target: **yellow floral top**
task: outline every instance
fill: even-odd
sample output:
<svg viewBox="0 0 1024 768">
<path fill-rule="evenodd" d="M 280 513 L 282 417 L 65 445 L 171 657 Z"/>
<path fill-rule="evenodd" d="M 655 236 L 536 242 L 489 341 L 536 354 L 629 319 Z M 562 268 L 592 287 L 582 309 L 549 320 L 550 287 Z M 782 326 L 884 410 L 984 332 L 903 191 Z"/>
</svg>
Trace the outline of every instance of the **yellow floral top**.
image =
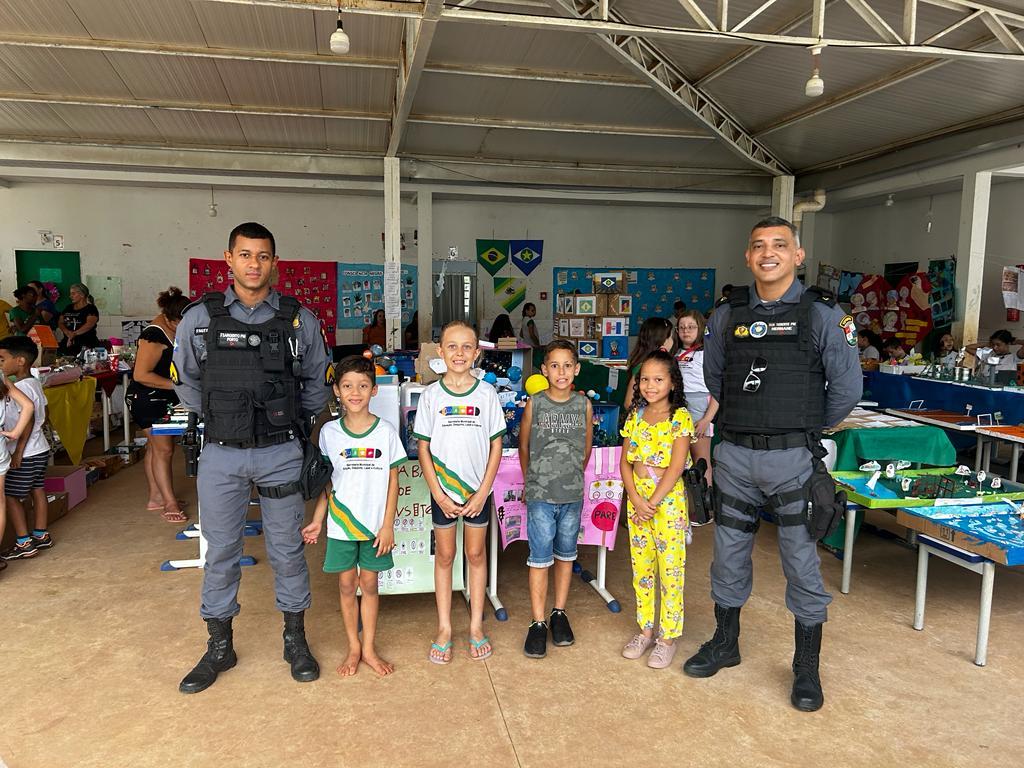
<svg viewBox="0 0 1024 768">
<path fill-rule="evenodd" d="M 643 420 L 643 409 L 638 409 L 627 419 L 621 432 L 621 436 L 627 439 L 627 461 L 634 463 L 638 461 L 650 466 L 660 468 L 666 468 L 670 465 L 673 442 L 678 438 L 689 435 L 692 442 L 696 442 L 693 421 L 687 409 L 679 407 L 673 414 L 671 420 L 665 420 L 652 425 Z M 687 466 L 691 462 L 688 457 Z"/>
</svg>

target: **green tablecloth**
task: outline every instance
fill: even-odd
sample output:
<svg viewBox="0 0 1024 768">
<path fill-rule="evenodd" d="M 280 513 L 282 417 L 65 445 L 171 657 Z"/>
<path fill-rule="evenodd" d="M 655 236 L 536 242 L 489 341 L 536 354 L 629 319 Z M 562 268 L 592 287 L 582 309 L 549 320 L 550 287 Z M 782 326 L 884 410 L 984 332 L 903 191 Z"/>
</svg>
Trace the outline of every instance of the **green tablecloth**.
<svg viewBox="0 0 1024 768">
<path fill-rule="evenodd" d="M 934 426 L 923 425 L 912 427 L 857 428 L 843 430 L 830 437 L 838 444 L 834 470 L 855 470 L 866 461 L 875 460 L 882 464 L 887 461 L 906 460 L 918 464 L 941 467 L 947 467 L 956 464 L 956 451 L 945 430 Z M 824 545 L 840 550 L 845 546 L 845 518 L 832 535 L 822 540 Z M 855 537 L 865 516 L 863 510 L 857 510 L 855 517 Z"/>
<path fill-rule="evenodd" d="M 890 427 L 849 429 L 838 432 L 832 438 L 837 444 L 836 470 L 857 470 L 862 463 L 870 460 L 887 461 L 905 460 L 925 465 L 946 467 L 956 463 L 956 451 L 945 431 L 939 427 L 922 425 L 913 427 Z"/>
</svg>

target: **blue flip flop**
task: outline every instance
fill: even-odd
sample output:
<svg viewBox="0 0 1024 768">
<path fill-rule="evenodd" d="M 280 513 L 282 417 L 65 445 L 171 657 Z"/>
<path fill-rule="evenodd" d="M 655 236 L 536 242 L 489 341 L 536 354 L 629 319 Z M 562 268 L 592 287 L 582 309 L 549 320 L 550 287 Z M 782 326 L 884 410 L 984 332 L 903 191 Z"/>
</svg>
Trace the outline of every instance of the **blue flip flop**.
<svg viewBox="0 0 1024 768">
<path fill-rule="evenodd" d="M 470 639 L 469 643 L 471 647 L 479 653 L 479 650 L 482 646 L 490 644 L 489 638 L 485 636 L 478 641 Z M 493 646 L 490 650 L 483 654 L 475 655 L 471 651 L 470 658 L 475 661 L 481 661 L 490 657 L 493 653 Z"/>
<path fill-rule="evenodd" d="M 428 658 L 431 663 L 442 665 L 450 664 L 452 659 L 451 654 L 444 658 L 445 654 L 450 654 L 452 648 L 452 644 L 450 641 L 443 644 L 431 643 L 431 651 L 436 651 L 442 655 L 441 659 L 436 658 L 433 653 L 428 654 Z"/>
</svg>

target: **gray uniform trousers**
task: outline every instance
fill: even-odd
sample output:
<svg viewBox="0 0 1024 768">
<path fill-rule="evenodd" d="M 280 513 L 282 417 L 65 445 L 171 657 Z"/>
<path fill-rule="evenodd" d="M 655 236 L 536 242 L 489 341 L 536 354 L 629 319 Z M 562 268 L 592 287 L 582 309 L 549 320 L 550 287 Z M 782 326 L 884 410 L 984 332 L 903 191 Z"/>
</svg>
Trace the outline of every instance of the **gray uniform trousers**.
<svg viewBox="0 0 1024 768">
<path fill-rule="evenodd" d="M 755 450 L 724 441 L 715 447 L 714 483 L 721 492 L 756 506 L 765 505 L 768 496 L 798 489 L 806 483 L 812 472 L 811 451 L 802 447 L 777 450 Z M 786 605 L 802 624 L 825 623 L 831 596 L 824 587 L 816 543 L 803 525 L 778 526 L 778 546 L 783 569 L 787 580 Z M 749 598 L 753 583 L 752 551 L 755 534 L 716 524 L 713 562 L 710 570 L 713 600 L 727 607 L 742 607 Z M 723 510 L 730 516 L 754 522 L 756 513 L 742 511 L 722 500 Z M 795 501 L 773 511 L 793 515 L 803 509 L 803 502 Z"/>
<path fill-rule="evenodd" d="M 287 443 L 260 448 L 246 449 L 206 443 L 200 456 L 197 483 L 201 515 L 201 530 L 208 544 L 204 569 L 200 611 L 203 618 L 228 619 L 240 612 L 237 596 L 241 573 L 240 559 L 243 551 L 243 531 L 252 485 L 279 486 L 297 480 L 300 474 L 303 456 L 300 440 L 293 440 Z M 300 493 L 279 499 L 260 497 L 262 522 L 267 555 L 274 572 L 277 610 L 295 613 L 304 610 L 311 605 L 309 577 L 300 530 L 304 514 L 304 501 Z"/>
</svg>

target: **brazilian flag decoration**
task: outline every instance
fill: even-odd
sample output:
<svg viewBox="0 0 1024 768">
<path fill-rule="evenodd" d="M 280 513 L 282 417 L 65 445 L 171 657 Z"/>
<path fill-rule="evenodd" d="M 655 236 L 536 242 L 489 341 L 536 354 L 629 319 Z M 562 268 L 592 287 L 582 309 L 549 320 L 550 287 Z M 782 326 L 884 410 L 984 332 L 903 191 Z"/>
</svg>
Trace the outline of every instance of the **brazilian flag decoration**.
<svg viewBox="0 0 1024 768">
<path fill-rule="evenodd" d="M 478 263 L 493 276 L 497 274 L 499 270 L 509 262 L 509 240 L 490 240 L 478 239 L 476 242 Z"/>
<path fill-rule="evenodd" d="M 511 260 L 515 266 L 527 276 L 542 262 L 543 240 L 510 240 L 510 246 Z"/>
<path fill-rule="evenodd" d="M 494 293 L 506 312 L 511 312 L 525 300 L 526 288 L 526 282 L 524 279 L 516 278 L 494 277 Z"/>
</svg>

